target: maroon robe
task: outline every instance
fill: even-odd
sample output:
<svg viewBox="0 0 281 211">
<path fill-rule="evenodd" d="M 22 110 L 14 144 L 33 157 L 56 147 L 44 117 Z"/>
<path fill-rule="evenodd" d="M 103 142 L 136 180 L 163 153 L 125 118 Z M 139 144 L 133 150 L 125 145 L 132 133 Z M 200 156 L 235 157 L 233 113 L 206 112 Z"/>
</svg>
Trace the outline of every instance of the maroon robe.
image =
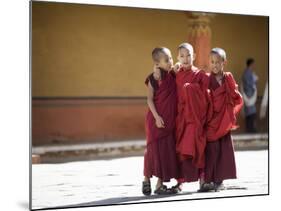
<svg viewBox="0 0 281 211">
<path fill-rule="evenodd" d="M 188 182 L 197 181 L 199 177 L 199 170 L 205 167 L 205 157 L 206 135 L 203 127 L 207 119 L 208 97 L 207 89 L 208 87 L 208 76 L 205 72 L 194 67 L 188 70 L 181 68 L 176 75 L 178 102 L 178 112 L 176 120 L 176 147 L 180 169 L 180 174 L 178 180 L 180 182 Z"/>
<path fill-rule="evenodd" d="M 216 79 L 214 74 L 210 74 L 210 83 L 209 87 L 211 91 L 211 104 L 212 102 L 211 118 L 208 122 L 207 131 L 207 137 L 208 141 L 215 141 L 228 133 L 232 129 L 237 129 L 236 120 L 236 116 L 241 109 L 243 104 L 242 97 L 237 88 L 238 87 L 231 73 L 229 72 L 225 72 L 222 79 L 222 85 L 219 84 Z"/>
<path fill-rule="evenodd" d="M 173 72 L 169 72 L 161 70 L 161 81 L 156 81 L 152 74 L 146 78 L 146 85 L 149 81 L 154 89 L 154 96 L 153 100 L 156 108 L 157 113 L 162 117 L 164 122 L 165 128 L 157 128 L 152 112 L 149 109 L 146 116 L 145 126 L 146 130 L 146 138 L 147 142 L 146 149 L 144 157 L 144 176 L 150 177 L 155 176 L 161 179 L 165 182 L 167 182 L 172 178 L 177 178 L 178 174 L 177 161 L 175 145 L 175 122 L 177 107 L 177 100 L 176 89 L 175 76 Z"/>
<path fill-rule="evenodd" d="M 236 179 L 236 168 L 233 144 L 232 143 L 231 130 L 237 128 L 236 121 L 236 116 L 240 110 L 243 104 L 242 98 L 240 94 L 237 89 L 237 85 L 231 73 L 227 72 L 223 75 L 221 86 L 217 81 L 214 74 L 210 74 L 210 81 L 209 85 L 210 91 L 212 108 L 209 111 L 209 116 L 206 133 L 207 133 L 206 159 L 205 174 L 205 182 L 213 182 L 220 183 L 226 179 Z"/>
</svg>

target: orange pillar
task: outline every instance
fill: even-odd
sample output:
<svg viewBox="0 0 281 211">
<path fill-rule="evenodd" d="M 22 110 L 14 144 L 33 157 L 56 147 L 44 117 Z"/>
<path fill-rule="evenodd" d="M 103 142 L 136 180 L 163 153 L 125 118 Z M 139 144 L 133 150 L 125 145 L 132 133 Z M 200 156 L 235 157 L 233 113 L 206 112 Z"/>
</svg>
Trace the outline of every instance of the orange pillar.
<svg viewBox="0 0 281 211">
<path fill-rule="evenodd" d="M 195 66 L 206 71 L 207 71 L 208 64 L 209 60 L 209 53 L 211 49 L 211 29 L 209 25 L 210 21 L 210 19 L 213 15 L 212 14 L 200 13 L 193 12 L 187 14 L 189 19 L 188 37 L 188 42 L 194 47 L 194 51 L 196 55 L 195 62 Z"/>
</svg>

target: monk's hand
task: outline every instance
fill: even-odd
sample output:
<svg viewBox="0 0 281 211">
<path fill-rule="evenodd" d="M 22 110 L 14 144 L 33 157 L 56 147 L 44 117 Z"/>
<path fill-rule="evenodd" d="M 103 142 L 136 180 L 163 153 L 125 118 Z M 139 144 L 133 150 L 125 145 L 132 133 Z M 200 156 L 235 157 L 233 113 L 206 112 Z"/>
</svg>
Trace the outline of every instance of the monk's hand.
<svg viewBox="0 0 281 211">
<path fill-rule="evenodd" d="M 182 65 L 181 63 L 177 62 L 173 67 L 173 71 L 176 72 L 178 72 L 180 68 Z"/>
<path fill-rule="evenodd" d="M 157 122 L 155 122 L 157 127 L 160 128 L 164 128 L 165 126 L 164 127 L 164 122 L 161 116 L 157 116 L 155 120 Z"/>
<path fill-rule="evenodd" d="M 186 83 L 182 86 L 184 86 L 184 88 L 188 87 L 190 84 L 191 83 Z"/>
</svg>

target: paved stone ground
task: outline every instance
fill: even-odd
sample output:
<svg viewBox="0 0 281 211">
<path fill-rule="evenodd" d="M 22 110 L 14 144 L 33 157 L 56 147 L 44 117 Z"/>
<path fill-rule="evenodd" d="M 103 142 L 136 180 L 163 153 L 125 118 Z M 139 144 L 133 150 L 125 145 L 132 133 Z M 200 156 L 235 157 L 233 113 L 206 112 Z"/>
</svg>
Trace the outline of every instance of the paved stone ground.
<svg viewBox="0 0 281 211">
<path fill-rule="evenodd" d="M 237 165 L 238 179 L 225 181 L 226 190 L 218 192 L 204 193 L 197 193 L 198 183 L 189 183 L 184 185 L 184 189 L 181 194 L 165 196 L 152 195 L 148 197 L 142 195 L 141 189 L 143 162 L 143 157 L 132 157 L 102 160 L 74 162 L 59 164 L 39 164 L 32 166 L 32 205 L 33 209 L 57 207 L 65 206 L 69 207 L 82 206 L 91 206 L 109 204 L 131 203 L 188 199 L 217 197 L 260 194 L 268 194 L 268 150 L 261 150 L 259 151 L 240 151 L 236 152 L 236 161 Z M 152 186 L 153 190 L 156 183 L 156 179 L 152 178 Z M 166 185 L 173 185 L 176 183 L 174 180 Z"/>
</svg>

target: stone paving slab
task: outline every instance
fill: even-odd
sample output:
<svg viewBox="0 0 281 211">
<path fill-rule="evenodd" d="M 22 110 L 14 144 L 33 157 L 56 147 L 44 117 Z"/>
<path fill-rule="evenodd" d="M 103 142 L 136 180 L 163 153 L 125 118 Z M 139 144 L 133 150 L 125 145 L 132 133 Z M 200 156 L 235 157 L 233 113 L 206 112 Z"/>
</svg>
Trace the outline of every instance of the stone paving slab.
<svg viewBox="0 0 281 211">
<path fill-rule="evenodd" d="M 236 152 L 236 159 L 238 179 L 225 181 L 226 190 L 218 192 L 204 193 L 197 193 L 198 183 L 186 183 L 181 194 L 165 196 L 152 195 L 148 197 L 142 195 L 141 190 L 143 163 L 143 156 L 112 159 L 74 162 L 59 164 L 48 164 L 32 165 L 32 205 L 33 209 L 57 207 L 94 206 L 98 205 L 132 203 L 160 201 L 190 199 L 248 195 L 261 194 L 268 194 L 268 150 L 260 150 L 258 151 L 240 151 Z M 156 179 L 152 178 L 152 186 L 153 190 L 156 183 Z M 173 185 L 177 182 L 173 180 L 166 185 Z"/>
</svg>

